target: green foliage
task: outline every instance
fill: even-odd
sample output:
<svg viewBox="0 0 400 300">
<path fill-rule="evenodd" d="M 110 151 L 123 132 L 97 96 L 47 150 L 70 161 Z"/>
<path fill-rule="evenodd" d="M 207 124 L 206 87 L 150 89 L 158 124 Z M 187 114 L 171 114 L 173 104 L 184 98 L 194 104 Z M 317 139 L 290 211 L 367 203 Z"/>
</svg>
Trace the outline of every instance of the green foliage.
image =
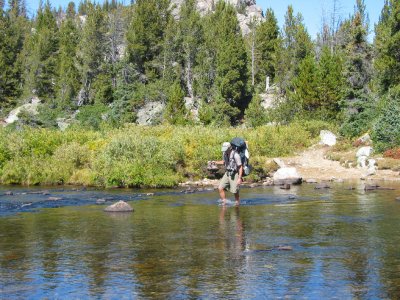
<svg viewBox="0 0 400 300">
<path fill-rule="evenodd" d="M 94 80 L 92 85 L 90 98 L 91 98 L 94 103 L 99 104 L 105 104 L 105 105 L 110 103 L 113 102 L 113 91 L 111 79 L 109 75 L 108 74 L 102 73 L 97 76 Z"/>
<path fill-rule="evenodd" d="M 399 16 L 400 12 L 400 2 L 395 0 L 386 0 L 382 11 L 381 16 L 379 21 L 375 28 L 375 37 L 374 44 L 377 55 L 376 59 L 374 60 L 374 64 L 377 74 L 378 87 L 381 94 L 385 93 L 392 87 L 394 87 L 400 84 L 400 59 L 398 50 L 400 47 L 400 20 Z"/>
<path fill-rule="evenodd" d="M 226 102 L 221 97 L 217 97 L 214 101 L 210 103 L 202 102 L 199 111 L 199 118 L 202 123 L 206 125 L 218 126 L 227 127 L 231 125 L 234 121 L 239 113 L 239 108 L 233 107 Z"/>
<path fill-rule="evenodd" d="M 108 109 L 106 108 L 108 107 L 103 104 L 97 104 L 93 105 L 89 105 L 83 106 L 79 109 L 79 112 L 76 117 L 80 124 L 86 128 L 95 129 L 95 130 L 99 129 L 104 117 L 105 116 Z"/>
<path fill-rule="evenodd" d="M 257 95 L 253 97 L 253 98 L 245 112 L 245 122 L 247 126 L 252 127 L 256 127 L 261 126 L 266 124 L 268 119 L 267 116 L 266 110 L 264 108 L 261 104 L 261 96 Z"/>
<path fill-rule="evenodd" d="M 276 52 L 277 56 L 275 69 L 277 79 L 275 80 L 283 93 L 293 90 L 291 83 L 298 73 L 300 62 L 305 58 L 313 53 L 313 45 L 310 37 L 303 23 L 303 18 L 300 13 L 295 16 L 292 6 L 288 6 L 287 12 L 285 16 L 285 22 L 283 29 L 282 36 L 278 44 L 278 49 Z"/>
<path fill-rule="evenodd" d="M 322 112 L 322 119 L 327 120 L 327 119 L 332 120 L 336 119 L 338 114 L 340 111 L 340 106 L 343 96 L 343 91 L 345 84 L 343 76 L 343 63 L 340 55 L 331 52 L 328 48 L 324 48 L 321 55 L 318 67 L 318 76 L 320 84 L 318 90 L 318 94 L 320 105 Z"/>
<path fill-rule="evenodd" d="M 24 49 L 26 57 L 25 58 L 25 87 L 27 95 L 36 95 L 45 100 L 52 99 L 55 95 L 55 88 L 54 83 L 56 82 L 57 72 L 57 59 L 59 47 L 59 40 L 57 23 L 48 1 L 43 9 L 39 9 L 35 24 L 34 30 L 32 30 Z"/>
<path fill-rule="evenodd" d="M 102 186 L 145 187 L 171 187 L 186 179 L 204 178 L 207 173 L 205 168 L 208 160 L 221 160 L 220 144 L 237 136 L 244 136 L 248 141 L 257 171 L 253 179 L 263 178 L 269 169 L 265 162 L 270 157 L 287 155 L 310 145 L 312 136 L 302 124 L 288 126 L 262 126 L 255 129 L 242 129 L 195 126 L 187 127 L 158 126 L 152 127 L 128 126 L 118 129 L 103 129 L 97 132 L 75 127 L 69 128 L 63 132 L 46 129 L 35 129 L 24 127 L 18 131 L 7 129 L 0 129 L 0 184 L 81 184 Z"/>
<path fill-rule="evenodd" d="M 305 115 L 313 114 L 321 108 L 322 104 L 320 100 L 320 95 L 318 90 L 320 86 L 320 78 L 318 72 L 318 66 L 316 62 L 314 57 L 309 56 L 302 60 L 299 66 L 299 72 L 298 77 L 294 78 L 293 83 L 294 91 L 289 93 L 289 100 L 292 106 L 291 111 L 292 118 L 294 117 L 299 113 Z"/>
<path fill-rule="evenodd" d="M 169 6 L 171 2 L 168 0 L 136 0 L 134 7 L 134 11 L 131 23 L 127 33 L 127 51 L 129 62 L 135 65 L 138 72 L 152 78 L 154 74 L 160 73 L 154 65 L 154 61 L 160 54 L 162 50 L 162 44 L 164 35 L 164 31 L 167 26 L 170 16 Z"/>
<path fill-rule="evenodd" d="M 168 100 L 164 115 L 164 118 L 168 123 L 178 125 L 184 125 L 186 121 L 187 112 L 186 111 L 184 98 L 184 94 L 178 82 L 176 82 L 171 86 L 168 98 Z"/>
<path fill-rule="evenodd" d="M 196 0 L 185 0 L 181 7 L 180 14 L 180 19 L 178 25 L 178 35 L 180 36 L 182 57 L 185 82 L 187 91 L 190 97 L 193 97 L 195 93 L 194 86 L 195 82 L 196 68 L 199 61 L 197 60 L 201 47 L 204 42 L 204 30 L 201 24 L 201 18 L 199 13 L 196 9 Z"/>
<path fill-rule="evenodd" d="M 69 107 L 72 105 L 71 100 L 76 99 L 80 86 L 80 75 L 77 68 L 76 63 L 77 46 L 79 42 L 80 35 L 74 20 L 75 14 L 73 7 L 69 6 L 70 10 L 68 11 L 67 18 L 61 23 L 59 35 L 60 35 L 60 43 L 58 68 L 57 97 L 60 104 L 65 107 Z"/>
<path fill-rule="evenodd" d="M 217 3 L 215 13 L 211 16 L 213 25 L 213 40 L 216 53 L 215 61 L 216 63 L 216 76 L 215 80 L 217 95 L 219 95 L 232 106 L 245 109 L 246 104 L 244 102 L 246 90 L 247 72 L 247 63 L 246 65 L 247 56 L 242 36 L 237 18 L 235 9 L 230 5 L 221 1 Z"/>
<path fill-rule="evenodd" d="M 383 99 L 382 107 L 382 111 L 373 127 L 373 131 L 371 132 L 371 136 L 375 144 L 375 148 L 379 151 L 386 150 L 400 145 L 400 120 L 399 116 L 400 112 L 400 86 L 389 92 L 388 96 Z"/>
<path fill-rule="evenodd" d="M 104 57 L 106 41 L 105 16 L 99 5 L 95 5 L 89 2 L 86 7 L 87 11 L 87 17 L 82 31 L 82 35 L 77 46 L 77 54 L 78 68 L 81 78 L 81 87 L 82 91 L 81 95 L 80 104 L 93 104 L 94 102 L 93 96 L 96 96 L 96 91 L 92 89 L 92 85 L 98 75 L 104 73 L 103 67 L 105 63 Z"/>
<path fill-rule="evenodd" d="M 21 69 L 19 63 L 19 56 L 23 46 L 23 36 L 27 21 L 24 17 L 12 14 L 14 12 L 5 13 L 0 8 L 0 37 L 1 35 L 0 44 L 0 109 L 12 107 L 16 101 L 21 92 L 21 88 L 20 84 L 21 80 Z"/>
<path fill-rule="evenodd" d="M 276 52 L 278 47 L 279 29 L 277 20 L 272 9 L 267 9 L 265 19 L 256 29 L 256 44 L 255 48 L 258 68 L 256 75 L 256 84 L 265 85 L 266 76 L 270 77 L 271 82 L 273 82 L 275 77 Z"/>
</svg>

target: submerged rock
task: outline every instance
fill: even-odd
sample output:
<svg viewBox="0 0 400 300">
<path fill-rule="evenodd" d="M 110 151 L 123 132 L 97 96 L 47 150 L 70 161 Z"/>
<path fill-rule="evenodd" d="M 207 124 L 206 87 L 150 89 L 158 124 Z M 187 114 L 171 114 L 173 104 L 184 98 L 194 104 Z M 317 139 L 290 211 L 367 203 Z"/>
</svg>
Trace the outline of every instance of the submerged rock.
<svg viewBox="0 0 400 300">
<path fill-rule="evenodd" d="M 121 200 L 116 203 L 113 204 L 109 206 L 104 209 L 105 212 L 133 212 L 134 210 L 129 204 Z"/>
<path fill-rule="evenodd" d="M 321 184 L 317 184 L 315 187 L 315 189 L 330 189 L 330 186 L 328 184 L 324 183 L 319 183 Z"/>
<path fill-rule="evenodd" d="M 291 185 L 287 183 L 284 184 L 279 188 L 289 190 L 291 187 Z"/>
<path fill-rule="evenodd" d="M 365 184 L 364 189 L 365 191 L 372 190 L 377 190 L 379 187 L 379 185 L 375 184 Z"/>
</svg>

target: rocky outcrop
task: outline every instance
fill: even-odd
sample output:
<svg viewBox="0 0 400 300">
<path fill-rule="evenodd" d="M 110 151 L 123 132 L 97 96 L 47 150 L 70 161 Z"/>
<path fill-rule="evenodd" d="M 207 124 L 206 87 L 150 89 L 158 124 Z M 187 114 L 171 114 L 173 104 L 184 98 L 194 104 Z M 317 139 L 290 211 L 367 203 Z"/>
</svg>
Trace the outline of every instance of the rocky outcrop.
<svg viewBox="0 0 400 300">
<path fill-rule="evenodd" d="M 4 120 L 6 124 L 10 124 L 15 122 L 19 119 L 18 115 L 23 111 L 25 111 L 31 115 L 37 115 L 38 113 L 38 108 L 41 102 L 39 98 L 37 97 L 32 97 L 29 102 L 29 103 L 22 105 L 14 109 L 9 113 L 8 117 Z"/>
<path fill-rule="evenodd" d="M 256 5 L 256 0 L 223 0 L 228 3 L 229 3 L 235 7 L 238 11 L 237 15 L 240 27 L 244 36 L 250 33 L 249 24 L 252 20 L 261 20 L 265 17 L 263 17 L 262 9 Z M 206 14 L 215 10 L 215 4 L 220 0 L 197 0 L 197 9 L 202 16 L 206 15 Z M 173 10 L 173 14 L 178 17 L 179 10 L 184 0 L 172 0 L 172 5 L 176 5 Z"/>
<path fill-rule="evenodd" d="M 105 212 L 133 212 L 134 210 L 129 204 L 123 201 L 118 201 L 118 202 L 113 204 L 109 206 L 104 209 Z"/>
<path fill-rule="evenodd" d="M 160 122 L 162 118 L 162 114 L 165 108 L 165 104 L 160 102 L 148 102 L 140 109 L 139 110 L 137 116 L 137 123 L 140 125 L 154 125 Z"/>
</svg>

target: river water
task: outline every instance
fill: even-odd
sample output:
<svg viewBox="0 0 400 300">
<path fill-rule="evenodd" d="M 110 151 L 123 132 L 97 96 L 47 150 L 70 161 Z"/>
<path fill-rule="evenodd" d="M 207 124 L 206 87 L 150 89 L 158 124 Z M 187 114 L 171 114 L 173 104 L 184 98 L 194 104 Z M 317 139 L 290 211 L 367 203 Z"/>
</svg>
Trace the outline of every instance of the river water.
<svg viewBox="0 0 400 300">
<path fill-rule="evenodd" d="M 219 206 L 216 191 L 208 191 L 186 194 L 178 190 L 147 191 L 129 190 L 111 190 L 42 188 L 0 187 L 0 299 L 281 299 L 400 299 L 400 201 L 395 200 L 400 194 L 400 184 L 381 183 L 395 190 L 364 191 L 362 183 L 331 184 L 331 189 L 317 190 L 310 184 L 293 187 L 289 190 L 283 190 L 278 187 L 242 188 L 242 204 L 239 208 Z M 133 214 L 111 214 L 103 212 L 104 207 L 118 200 L 128 201 L 135 210 Z M 99 198 L 106 203 L 95 204 Z M 6 191 L 12 191 L 13 195 L 5 195 Z"/>
</svg>

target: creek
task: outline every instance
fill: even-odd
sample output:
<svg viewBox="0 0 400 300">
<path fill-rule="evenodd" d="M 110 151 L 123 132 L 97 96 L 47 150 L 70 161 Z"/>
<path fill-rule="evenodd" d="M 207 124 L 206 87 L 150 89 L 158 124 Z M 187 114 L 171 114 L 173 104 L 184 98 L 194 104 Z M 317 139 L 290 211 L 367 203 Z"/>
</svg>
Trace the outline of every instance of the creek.
<svg viewBox="0 0 400 300">
<path fill-rule="evenodd" d="M 277 186 L 241 189 L 241 207 L 219 206 L 217 192 L 206 190 L 194 193 L 183 193 L 179 190 L 136 190 L 122 189 L 104 190 L 67 187 L 63 188 L 46 188 L 0 187 L 0 299 L 83 299 L 87 298 L 128 299 L 270 299 L 282 298 L 297 299 L 400 299 L 400 201 L 395 200 L 400 194 L 400 183 L 379 183 L 393 189 L 365 191 L 363 182 L 332 183 L 330 189 L 316 190 L 312 184 L 303 184 L 284 191 Z M 109 214 L 102 211 L 105 207 L 119 200 L 125 200 L 136 210 L 132 213 Z"/>
</svg>

